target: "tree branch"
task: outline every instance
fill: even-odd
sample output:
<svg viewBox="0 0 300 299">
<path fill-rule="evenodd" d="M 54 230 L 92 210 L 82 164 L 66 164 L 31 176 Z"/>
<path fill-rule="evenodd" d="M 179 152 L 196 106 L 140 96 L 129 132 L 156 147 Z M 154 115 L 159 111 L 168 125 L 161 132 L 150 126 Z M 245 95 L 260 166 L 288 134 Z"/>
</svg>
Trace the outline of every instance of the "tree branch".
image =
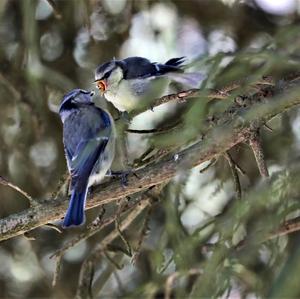
<svg viewBox="0 0 300 299">
<path fill-rule="evenodd" d="M 177 170 L 183 167 L 190 168 L 222 154 L 237 144 L 249 140 L 253 131 L 261 126 L 276 115 L 281 113 L 295 106 L 300 104 L 300 92 L 299 87 L 294 87 L 285 93 L 281 92 L 270 100 L 267 100 L 262 103 L 256 103 L 250 100 L 247 107 L 237 107 L 234 115 L 224 112 L 218 120 L 218 125 L 208 130 L 204 139 L 187 148 L 176 154 L 176 162 L 173 154 L 169 154 L 160 161 L 156 161 L 148 165 L 135 171 L 136 176 L 131 174 L 128 178 L 128 185 L 125 189 L 120 183 L 119 180 L 113 179 L 94 188 L 93 192 L 89 197 L 86 207 L 87 209 L 118 200 L 124 197 L 144 190 L 152 186 L 166 182 L 172 179 L 175 175 Z M 24 233 L 52 221 L 60 219 L 64 216 L 68 203 L 68 197 L 64 197 L 55 199 L 39 200 L 35 206 L 21 212 L 9 216 L 0 220 L 0 240 L 5 240 Z M 288 82 L 285 82 L 285 89 L 290 86 Z M 295 81 L 291 84 L 295 85 Z"/>
<path fill-rule="evenodd" d="M 249 139 L 249 143 L 251 148 L 252 148 L 258 167 L 260 173 L 262 177 L 266 178 L 269 177 L 269 174 L 264 156 L 263 148 L 262 147 L 260 135 L 259 130 L 255 130 L 252 134 L 252 135 Z"/>
<path fill-rule="evenodd" d="M 14 184 L 10 182 L 6 179 L 4 177 L 0 176 L 0 184 L 7 186 L 13 189 L 21 194 L 29 200 L 30 205 L 34 206 L 36 203 L 34 199 L 26 192 L 19 187 Z"/>
<path fill-rule="evenodd" d="M 228 98 L 231 92 L 241 87 L 247 83 L 247 78 L 239 81 L 240 82 L 235 82 L 229 85 L 217 90 L 208 90 L 210 91 L 198 89 L 197 88 L 193 89 L 186 90 L 176 93 L 167 95 L 162 97 L 155 100 L 154 101 L 151 108 L 153 108 L 161 105 L 171 101 L 176 101 L 179 103 L 185 103 L 187 99 L 191 97 L 200 96 L 204 97 L 208 99 L 216 99 L 223 100 Z M 275 83 L 271 77 L 266 77 L 263 79 L 259 80 L 256 82 L 249 82 L 249 86 L 255 86 L 259 91 L 261 86 L 274 86 Z M 144 107 L 139 110 L 134 111 L 129 114 L 130 118 L 132 118 L 137 115 L 148 110 L 148 107 Z"/>
</svg>

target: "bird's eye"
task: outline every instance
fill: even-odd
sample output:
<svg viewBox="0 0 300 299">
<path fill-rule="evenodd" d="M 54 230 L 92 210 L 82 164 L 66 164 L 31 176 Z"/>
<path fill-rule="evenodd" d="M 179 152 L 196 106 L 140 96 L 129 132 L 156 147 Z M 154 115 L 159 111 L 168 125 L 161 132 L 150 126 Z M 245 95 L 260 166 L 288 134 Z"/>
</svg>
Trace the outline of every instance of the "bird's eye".
<svg viewBox="0 0 300 299">
<path fill-rule="evenodd" d="M 111 70 L 107 72 L 103 75 L 103 79 L 107 79 L 111 74 L 112 70 Z"/>
<path fill-rule="evenodd" d="M 107 86 L 104 80 L 100 80 L 96 81 L 96 83 L 97 87 L 100 91 L 105 92 L 107 88 Z"/>
</svg>

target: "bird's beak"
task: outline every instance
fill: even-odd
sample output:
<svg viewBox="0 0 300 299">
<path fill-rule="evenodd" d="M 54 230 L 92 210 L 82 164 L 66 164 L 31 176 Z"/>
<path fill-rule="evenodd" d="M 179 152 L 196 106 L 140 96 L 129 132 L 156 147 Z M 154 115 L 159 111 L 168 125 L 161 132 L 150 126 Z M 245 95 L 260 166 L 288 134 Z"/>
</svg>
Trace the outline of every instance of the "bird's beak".
<svg viewBox="0 0 300 299">
<path fill-rule="evenodd" d="M 97 87 L 99 90 L 101 95 L 103 96 L 103 95 L 107 89 L 107 84 L 105 80 L 96 80 L 95 82 Z"/>
</svg>

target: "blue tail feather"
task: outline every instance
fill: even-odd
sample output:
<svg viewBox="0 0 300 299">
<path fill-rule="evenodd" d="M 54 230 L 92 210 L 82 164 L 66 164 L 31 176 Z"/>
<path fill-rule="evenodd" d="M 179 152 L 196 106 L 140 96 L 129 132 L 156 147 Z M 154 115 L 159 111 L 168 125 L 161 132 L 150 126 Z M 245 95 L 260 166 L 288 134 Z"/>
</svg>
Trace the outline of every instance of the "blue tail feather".
<svg viewBox="0 0 300 299">
<path fill-rule="evenodd" d="M 184 57 L 180 57 L 178 58 L 173 58 L 169 60 L 164 64 L 158 64 L 159 70 L 159 71 L 162 75 L 171 72 L 183 72 L 182 67 L 181 69 L 182 64 L 184 61 Z"/>
<path fill-rule="evenodd" d="M 75 188 L 72 192 L 70 202 L 69 201 L 69 206 L 64 219 L 62 227 L 66 228 L 72 226 L 77 226 L 82 225 L 85 221 L 85 215 L 84 211 L 85 203 L 87 192 L 87 188 L 85 188 L 82 192 L 76 192 Z"/>
<path fill-rule="evenodd" d="M 172 66 L 174 67 L 182 65 L 182 64 L 185 60 L 185 57 L 179 57 L 177 58 L 173 58 L 169 60 L 165 63 L 165 65 Z"/>
</svg>

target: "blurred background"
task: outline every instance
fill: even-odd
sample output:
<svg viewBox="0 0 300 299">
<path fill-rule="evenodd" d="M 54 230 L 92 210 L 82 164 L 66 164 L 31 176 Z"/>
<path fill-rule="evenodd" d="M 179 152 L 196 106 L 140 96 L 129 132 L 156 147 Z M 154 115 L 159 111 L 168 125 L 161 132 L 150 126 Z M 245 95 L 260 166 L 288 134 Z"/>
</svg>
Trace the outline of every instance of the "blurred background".
<svg viewBox="0 0 300 299">
<path fill-rule="evenodd" d="M 57 112 L 63 94 L 76 87 L 96 90 L 94 84 L 94 70 L 97 65 L 111 59 L 132 56 L 143 56 L 153 61 L 164 62 L 173 57 L 187 56 L 187 70 L 203 72 L 204 81 L 198 83 L 201 88 L 219 88 L 231 82 L 245 77 L 260 78 L 264 75 L 271 75 L 279 79 L 299 69 L 300 55 L 300 0 L 168 0 L 164 1 L 128 0 L 0 0 L 0 175 L 17 185 L 34 197 L 41 199 L 50 198 L 66 170 L 62 141 L 62 127 Z M 179 297 L 263 298 L 270 296 L 300 297 L 297 271 L 291 278 L 292 287 L 286 281 L 293 261 L 299 261 L 296 250 L 299 240 L 297 233 L 260 244 L 254 243 L 246 250 L 226 258 L 214 255 L 213 249 L 201 250 L 206 243 L 213 244 L 223 240 L 236 245 L 247 232 L 257 229 L 257 223 L 272 222 L 271 216 L 280 215 L 279 221 L 291 214 L 291 205 L 295 216 L 300 207 L 295 196 L 285 203 L 286 211 L 276 202 L 270 202 L 270 210 L 249 210 L 243 221 L 234 223 L 234 234 L 226 235 L 226 221 L 236 214 L 224 212 L 236 198 L 231 172 L 226 159 L 220 157 L 216 164 L 203 173 L 199 172 L 206 164 L 181 173 L 162 191 L 159 202 L 153 209 L 149 223 L 149 231 L 136 262 L 123 255 L 117 256 L 123 268 L 118 270 L 105 259 L 101 259 L 95 268 L 93 293 L 96 298 L 113 298 L 118 296 L 164 298 L 164 285 L 168 276 L 175 272 L 186 273 L 195 268 L 207 269 L 208 276 L 202 280 L 196 275 L 183 275 L 174 282 L 175 290 L 173 295 Z M 84 228 L 59 233 L 44 226 L 32 232 L 33 241 L 22 236 L 0 243 L 0 298 L 73 298 L 76 291 L 81 264 L 91 250 L 115 226 L 113 225 L 68 251 L 64 257 L 57 287 L 51 285 L 55 263 L 49 256 Z M 207 114 L 221 113 L 232 103 L 233 98 L 225 102 L 216 101 L 212 102 L 200 97 L 180 106 L 173 103 L 164 105 L 135 117 L 129 127 L 136 129 L 150 129 L 174 121 L 180 115 L 183 125 L 181 132 L 168 132 L 156 135 L 126 134 L 126 141 L 131 164 L 150 147 L 167 149 L 174 152 L 200 138 Z M 269 168 L 271 174 L 299 161 L 300 137 L 300 112 L 296 109 L 271 121 L 273 132 L 263 131 L 263 143 Z M 246 173 L 241 179 L 243 192 L 249 193 L 260 185 L 261 181 L 251 149 L 243 143 L 230 152 Z M 0 212 L 1 218 L 26 209 L 29 205 L 26 199 L 9 188 L 0 185 Z M 125 234 L 134 245 L 144 216 L 143 214 Z M 113 107 L 98 96 L 97 103 L 117 116 Z M 220 213 L 223 220 L 222 231 L 212 224 Z M 98 211 L 88 211 L 88 221 L 93 220 Z M 239 94 L 250 92 L 244 85 Z M 197 279 L 202 288 L 193 287 Z M 218 265 L 213 261 L 223 259 Z"/>
</svg>

